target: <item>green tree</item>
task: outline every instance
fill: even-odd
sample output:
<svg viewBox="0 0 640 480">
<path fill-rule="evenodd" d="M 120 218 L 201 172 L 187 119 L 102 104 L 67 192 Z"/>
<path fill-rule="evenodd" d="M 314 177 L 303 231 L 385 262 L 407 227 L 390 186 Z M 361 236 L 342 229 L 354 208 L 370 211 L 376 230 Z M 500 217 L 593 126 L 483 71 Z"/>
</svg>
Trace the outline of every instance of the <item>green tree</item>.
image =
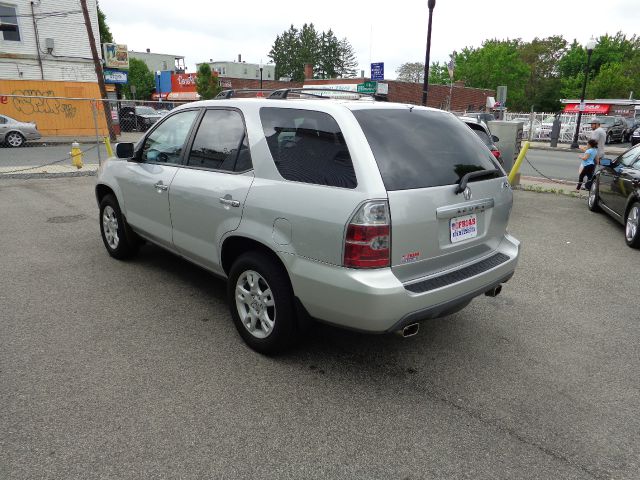
<svg viewBox="0 0 640 480">
<path fill-rule="evenodd" d="M 529 67 L 520 57 L 519 48 L 521 44 L 520 40 L 494 40 L 486 40 L 481 47 L 477 49 L 466 47 L 456 55 L 456 64 L 455 79 L 465 81 L 466 86 L 471 87 L 493 89 L 500 85 L 506 85 L 509 89 L 507 105 L 511 110 L 528 110 L 524 87 L 529 76 Z"/>
<path fill-rule="evenodd" d="M 131 85 L 135 86 L 136 92 L 135 99 L 147 100 L 151 98 L 151 95 L 155 88 L 155 83 L 154 74 L 150 72 L 146 64 L 141 60 L 130 57 L 129 62 L 128 82 L 124 87 L 124 92 L 127 98 L 132 99 L 135 97 L 131 92 Z"/>
<path fill-rule="evenodd" d="M 399 66 L 396 70 L 397 77 L 396 77 L 398 81 L 418 83 L 423 83 L 424 79 L 424 63 L 420 62 L 406 62 Z"/>
<path fill-rule="evenodd" d="M 559 99 L 562 85 L 559 74 L 559 61 L 567 51 L 567 42 L 560 36 L 553 36 L 543 39 L 535 38 L 532 42 L 521 43 L 519 49 L 521 59 L 529 66 L 529 75 L 524 87 L 524 95 L 523 106 L 532 105 L 536 111 L 557 111 L 560 107 Z"/>
<path fill-rule="evenodd" d="M 106 22 L 106 16 L 100 8 L 99 4 L 97 4 L 98 23 L 99 29 L 100 43 L 114 43 L 114 39 Z"/>
<path fill-rule="evenodd" d="M 209 63 L 204 63 L 199 66 L 195 83 L 196 83 L 196 92 L 200 95 L 201 99 L 205 100 L 214 98 L 221 90 L 217 77 L 213 76 Z"/>
<path fill-rule="evenodd" d="M 298 29 L 291 25 L 289 29 L 277 36 L 268 55 L 276 65 L 276 78 L 287 77 L 300 83 L 305 80 L 304 64 L 309 63 L 313 65 L 313 78 L 353 77 L 356 73 L 357 62 L 352 48 L 346 38 L 338 42 L 333 30 L 319 33 L 312 24 L 304 24 L 302 28 Z"/>
<path fill-rule="evenodd" d="M 337 77 L 342 78 L 355 78 L 357 75 L 358 62 L 353 47 L 345 36 L 339 43 L 339 55 L 337 73 Z"/>
<path fill-rule="evenodd" d="M 430 69 L 429 76 L 429 84 L 440 85 L 450 85 L 451 81 L 446 63 L 432 62 Z"/>
</svg>

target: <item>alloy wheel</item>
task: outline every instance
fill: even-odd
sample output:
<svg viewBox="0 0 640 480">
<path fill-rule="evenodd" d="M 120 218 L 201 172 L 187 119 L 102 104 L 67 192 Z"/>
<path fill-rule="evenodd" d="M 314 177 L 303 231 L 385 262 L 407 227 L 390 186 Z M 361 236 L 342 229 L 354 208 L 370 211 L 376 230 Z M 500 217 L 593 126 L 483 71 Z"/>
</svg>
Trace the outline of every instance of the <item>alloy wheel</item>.
<svg viewBox="0 0 640 480">
<path fill-rule="evenodd" d="M 637 205 L 632 207 L 628 214 L 626 223 L 625 234 L 627 241 L 631 242 L 637 235 L 640 222 L 640 209 Z"/>
<path fill-rule="evenodd" d="M 251 270 L 247 270 L 242 273 L 237 280 L 235 288 L 236 306 L 238 314 L 243 325 L 251 335 L 259 339 L 263 339 L 267 337 L 272 333 L 276 319 L 276 311 L 275 302 L 272 291 L 267 282 L 258 272 Z"/>
<path fill-rule="evenodd" d="M 596 196 L 597 186 L 595 181 L 593 181 L 590 190 L 588 200 L 588 204 L 591 209 L 595 204 L 596 200 Z"/>
<path fill-rule="evenodd" d="M 20 147 L 23 143 L 23 138 L 19 133 L 15 132 L 10 132 L 7 136 L 5 141 L 12 147 Z"/>
<path fill-rule="evenodd" d="M 102 219 L 102 223 L 104 235 L 108 245 L 112 250 L 116 250 L 120 242 L 118 231 L 118 221 L 114 210 L 111 206 L 107 205 L 103 211 Z"/>
</svg>

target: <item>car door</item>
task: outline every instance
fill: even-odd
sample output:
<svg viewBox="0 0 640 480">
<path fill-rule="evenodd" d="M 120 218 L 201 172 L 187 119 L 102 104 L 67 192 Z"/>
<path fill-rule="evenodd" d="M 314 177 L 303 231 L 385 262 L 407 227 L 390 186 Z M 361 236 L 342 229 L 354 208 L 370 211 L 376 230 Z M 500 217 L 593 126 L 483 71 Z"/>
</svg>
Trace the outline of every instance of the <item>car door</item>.
<svg viewBox="0 0 640 480">
<path fill-rule="evenodd" d="M 244 120 L 240 110 L 222 109 L 207 109 L 201 119 L 186 158 L 186 165 L 178 171 L 171 185 L 169 196 L 173 229 L 173 241 L 176 249 L 191 260 L 215 271 L 221 273 L 219 245 L 224 234 L 238 228 L 246 198 L 254 176 Z"/>
<path fill-rule="evenodd" d="M 171 182 L 183 161 L 183 152 L 193 125 L 200 110 L 194 109 L 179 112 L 167 118 L 144 139 L 135 157 L 128 162 L 117 178 L 122 192 L 128 222 L 134 229 L 155 242 L 168 247 L 172 246 L 172 235 L 169 202 L 169 190 Z"/>
<path fill-rule="evenodd" d="M 631 149 L 621 155 L 615 160 L 611 166 L 607 166 L 602 169 L 600 173 L 599 193 L 601 200 L 605 205 L 609 209 L 622 221 L 627 200 L 634 187 L 633 183 L 637 178 L 637 172 L 631 167 L 640 155 L 640 146 Z"/>
</svg>

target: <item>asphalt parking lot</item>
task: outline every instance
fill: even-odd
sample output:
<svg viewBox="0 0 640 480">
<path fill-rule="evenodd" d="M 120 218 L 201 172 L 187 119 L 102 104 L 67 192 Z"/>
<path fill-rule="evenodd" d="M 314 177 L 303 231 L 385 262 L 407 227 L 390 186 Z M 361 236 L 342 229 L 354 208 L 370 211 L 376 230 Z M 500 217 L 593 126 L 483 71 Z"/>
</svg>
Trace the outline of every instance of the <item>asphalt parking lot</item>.
<svg viewBox="0 0 640 480">
<path fill-rule="evenodd" d="M 249 350 L 235 333 L 224 298 L 224 282 L 154 246 L 146 246 L 135 260 L 124 263 L 110 259 L 101 243 L 91 177 L 0 181 L 0 248 L 0 479 L 278 478 L 423 479 L 638 479 L 640 468 L 640 313 L 638 306 L 640 252 L 625 247 L 622 228 L 606 216 L 590 213 L 582 200 L 550 194 L 517 191 L 509 230 L 524 243 L 519 268 L 498 298 L 480 297 L 454 316 L 423 323 L 417 337 L 370 336 L 319 325 L 299 348 L 284 356 L 268 359 Z"/>
</svg>

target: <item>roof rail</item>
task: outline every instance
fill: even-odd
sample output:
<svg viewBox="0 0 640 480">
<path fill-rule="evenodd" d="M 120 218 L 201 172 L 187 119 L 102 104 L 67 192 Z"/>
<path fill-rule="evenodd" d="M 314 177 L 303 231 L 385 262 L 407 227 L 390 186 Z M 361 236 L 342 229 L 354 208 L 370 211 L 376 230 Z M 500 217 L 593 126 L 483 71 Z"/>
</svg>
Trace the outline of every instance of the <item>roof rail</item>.
<svg viewBox="0 0 640 480">
<path fill-rule="evenodd" d="M 339 93 L 343 93 L 361 96 L 359 97 L 366 96 L 376 99 L 376 95 L 374 94 L 342 89 L 324 88 L 319 87 L 319 88 L 314 87 L 314 88 L 305 87 L 301 88 L 288 88 L 275 90 L 270 94 L 268 98 L 273 99 L 284 99 L 288 98 L 289 93 L 296 93 L 301 95 L 305 95 L 318 98 L 329 99 L 330 97 L 322 94 L 322 92 Z"/>
<path fill-rule="evenodd" d="M 243 93 L 273 92 L 273 89 L 230 89 L 221 91 L 218 95 L 216 95 L 215 99 L 228 99 Z M 264 94 L 262 95 L 255 95 L 258 96 L 265 96 Z"/>
</svg>

